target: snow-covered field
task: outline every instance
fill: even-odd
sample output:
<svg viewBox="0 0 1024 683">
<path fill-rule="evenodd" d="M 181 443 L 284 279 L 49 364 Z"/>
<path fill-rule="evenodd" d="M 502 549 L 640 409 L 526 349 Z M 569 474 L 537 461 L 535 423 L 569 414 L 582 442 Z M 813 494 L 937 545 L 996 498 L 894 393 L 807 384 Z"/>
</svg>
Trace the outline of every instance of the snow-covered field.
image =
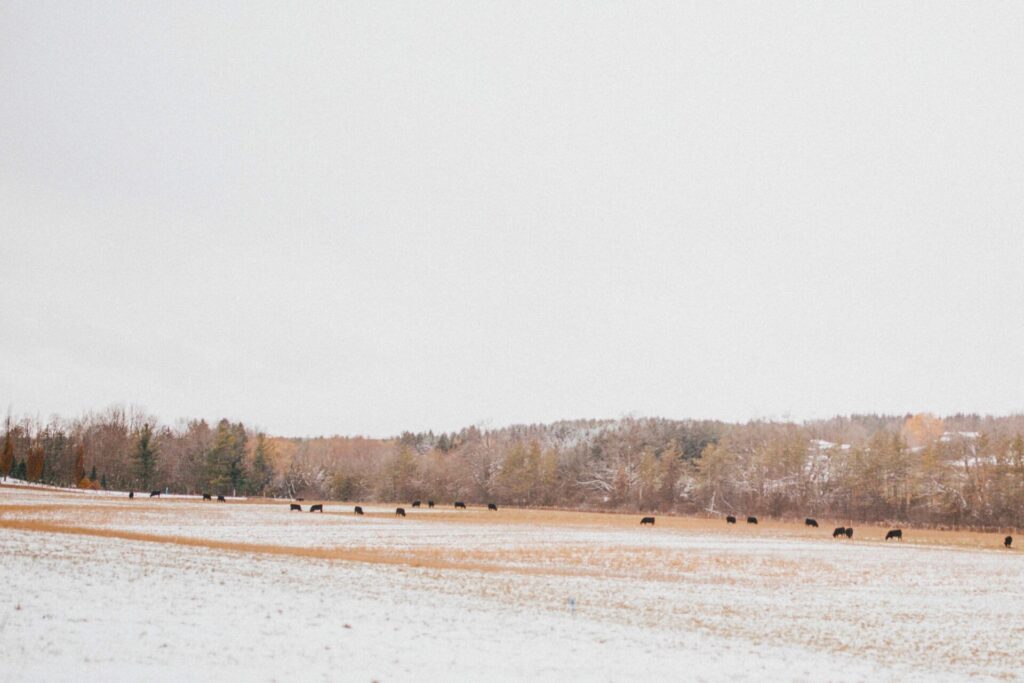
<svg viewBox="0 0 1024 683">
<path fill-rule="evenodd" d="M 970 677 L 1015 679 L 1024 671 L 1024 559 L 1014 551 L 885 544 L 877 540 L 833 541 L 776 528 L 740 529 L 659 518 L 657 527 L 640 529 L 633 517 L 410 509 L 407 519 L 394 518 L 392 506 L 365 506 L 369 515 L 357 518 L 348 506 L 328 505 L 326 514 L 290 513 L 285 503 L 156 501 L 0 486 L 0 681 L 170 679 L 402 681 L 471 680 L 958 680 Z"/>
</svg>

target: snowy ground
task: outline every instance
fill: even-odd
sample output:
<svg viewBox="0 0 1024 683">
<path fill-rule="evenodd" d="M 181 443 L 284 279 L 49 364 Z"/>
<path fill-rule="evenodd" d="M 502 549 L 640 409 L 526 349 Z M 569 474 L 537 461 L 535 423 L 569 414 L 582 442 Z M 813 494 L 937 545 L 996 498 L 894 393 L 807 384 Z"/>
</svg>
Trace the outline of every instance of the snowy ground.
<svg viewBox="0 0 1024 683">
<path fill-rule="evenodd" d="M 800 539 L 767 529 L 741 534 L 723 529 L 639 528 L 613 516 L 589 523 L 518 523 L 513 512 L 417 510 L 397 520 L 391 507 L 367 505 L 368 517 L 356 517 L 340 506 L 328 506 L 328 514 L 289 513 L 285 504 L 149 501 L 0 487 L 0 681 L 173 679 L 403 681 L 414 680 L 961 680 L 969 677 L 1015 679 L 1024 666 L 1024 559 L 1016 552 Z"/>
</svg>

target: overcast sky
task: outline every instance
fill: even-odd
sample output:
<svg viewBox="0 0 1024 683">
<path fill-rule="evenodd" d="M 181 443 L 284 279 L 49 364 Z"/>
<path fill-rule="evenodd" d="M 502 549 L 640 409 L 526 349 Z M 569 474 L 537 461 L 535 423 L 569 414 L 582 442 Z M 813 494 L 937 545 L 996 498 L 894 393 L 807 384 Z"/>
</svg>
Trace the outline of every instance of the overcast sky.
<svg viewBox="0 0 1024 683">
<path fill-rule="evenodd" d="M 816 417 L 855 411 L 1013 412 L 1024 405 L 1024 3 L 481 2 L 233 3 L 81 3 L 0 1 L 0 408 L 20 414 L 72 416 L 115 403 L 141 406 L 163 419 L 228 416 L 279 434 L 370 434 L 629 414 L 730 419 Z"/>
</svg>

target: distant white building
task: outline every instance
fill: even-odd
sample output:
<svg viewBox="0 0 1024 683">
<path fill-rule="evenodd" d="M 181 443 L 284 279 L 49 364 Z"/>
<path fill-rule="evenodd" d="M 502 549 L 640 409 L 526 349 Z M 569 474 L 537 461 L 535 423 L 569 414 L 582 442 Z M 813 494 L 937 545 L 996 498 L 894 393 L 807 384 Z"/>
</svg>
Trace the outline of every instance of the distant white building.
<svg viewBox="0 0 1024 683">
<path fill-rule="evenodd" d="M 953 432 L 945 431 L 939 439 L 940 442 L 947 443 L 957 438 L 968 440 L 976 440 L 980 435 L 978 432 L 967 432 L 961 431 Z"/>
</svg>

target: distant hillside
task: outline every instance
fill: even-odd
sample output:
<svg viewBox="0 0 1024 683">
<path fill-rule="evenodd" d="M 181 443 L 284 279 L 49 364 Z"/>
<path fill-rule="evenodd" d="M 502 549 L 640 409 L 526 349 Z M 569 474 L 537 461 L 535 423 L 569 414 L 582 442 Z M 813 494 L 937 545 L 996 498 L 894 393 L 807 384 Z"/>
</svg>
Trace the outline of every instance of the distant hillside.
<svg viewBox="0 0 1024 683">
<path fill-rule="evenodd" d="M 0 472 L 56 485 L 146 489 L 159 488 L 189 494 L 201 492 L 353 500 L 463 499 L 513 505 L 712 514 L 817 515 L 854 520 L 900 520 L 939 524 L 1020 527 L 1024 502 L 1024 416 L 851 415 L 802 423 L 758 421 L 740 424 L 715 421 L 654 418 L 586 419 L 488 429 L 470 427 L 451 433 L 403 433 L 388 439 L 349 437 L 285 438 L 256 433 L 226 419 L 213 426 L 200 419 L 168 427 L 147 416 L 115 408 L 70 420 L 55 418 L 44 424 L 32 420 L 10 421 L 5 429 Z"/>
</svg>

